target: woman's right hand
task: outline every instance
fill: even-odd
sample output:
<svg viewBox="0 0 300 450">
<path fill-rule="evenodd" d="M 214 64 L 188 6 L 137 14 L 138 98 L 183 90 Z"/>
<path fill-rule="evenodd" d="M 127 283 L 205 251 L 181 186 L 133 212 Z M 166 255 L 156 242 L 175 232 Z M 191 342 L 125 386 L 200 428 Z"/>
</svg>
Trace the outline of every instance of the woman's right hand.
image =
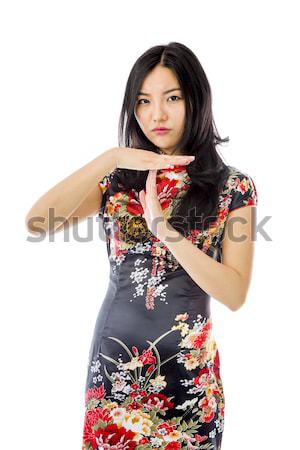
<svg viewBox="0 0 300 450">
<path fill-rule="evenodd" d="M 149 170 L 169 168 L 175 165 L 187 165 L 196 158 L 190 155 L 172 155 L 158 154 L 152 151 L 140 149 L 124 147 L 117 147 L 114 149 L 116 160 L 116 167 L 121 169 L 144 170 Z"/>
</svg>

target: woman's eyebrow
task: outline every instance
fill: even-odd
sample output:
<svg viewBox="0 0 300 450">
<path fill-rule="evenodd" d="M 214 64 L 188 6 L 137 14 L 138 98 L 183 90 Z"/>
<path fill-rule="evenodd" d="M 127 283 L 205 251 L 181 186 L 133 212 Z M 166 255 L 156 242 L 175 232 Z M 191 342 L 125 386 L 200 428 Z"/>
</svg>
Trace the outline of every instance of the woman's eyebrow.
<svg viewBox="0 0 300 450">
<path fill-rule="evenodd" d="M 173 88 L 166 91 L 162 93 L 165 94 L 166 94 L 173 91 L 180 90 L 181 92 L 181 89 L 179 88 Z M 138 92 L 137 96 L 138 95 L 152 96 L 151 95 L 151 94 L 144 93 L 142 92 Z"/>
</svg>

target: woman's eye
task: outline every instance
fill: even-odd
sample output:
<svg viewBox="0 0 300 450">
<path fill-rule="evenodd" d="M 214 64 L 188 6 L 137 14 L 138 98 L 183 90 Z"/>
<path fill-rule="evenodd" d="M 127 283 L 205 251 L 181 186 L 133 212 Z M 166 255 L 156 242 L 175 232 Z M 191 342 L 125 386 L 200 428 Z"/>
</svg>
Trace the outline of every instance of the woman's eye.
<svg viewBox="0 0 300 450">
<path fill-rule="evenodd" d="M 147 99 L 139 99 L 138 101 L 137 99 L 137 104 L 140 104 L 141 101 L 146 100 L 147 102 Z"/>
<path fill-rule="evenodd" d="M 140 102 L 144 101 L 148 101 L 148 99 L 139 99 L 138 101 L 137 99 L 137 104 L 143 104 Z M 171 98 L 175 98 L 180 100 L 180 97 L 175 95 L 168 97 Z"/>
<path fill-rule="evenodd" d="M 175 95 L 168 97 L 170 98 L 174 98 L 174 97 L 178 99 L 179 99 L 181 98 Z"/>
</svg>

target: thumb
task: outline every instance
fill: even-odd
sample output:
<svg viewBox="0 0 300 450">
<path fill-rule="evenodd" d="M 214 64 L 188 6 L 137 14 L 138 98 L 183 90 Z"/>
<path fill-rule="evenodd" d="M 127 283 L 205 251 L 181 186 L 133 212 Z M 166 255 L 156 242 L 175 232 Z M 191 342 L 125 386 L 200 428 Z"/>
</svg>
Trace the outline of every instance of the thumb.
<svg viewBox="0 0 300 450">
<path fill-rule="evenodd" d="M 143 208 L 144 212 L 145 212 L 146 207 L 145 202 L 145 195 L 144 190 L 141 190 L 139 193 L 139 198 Z"/>
</svg>

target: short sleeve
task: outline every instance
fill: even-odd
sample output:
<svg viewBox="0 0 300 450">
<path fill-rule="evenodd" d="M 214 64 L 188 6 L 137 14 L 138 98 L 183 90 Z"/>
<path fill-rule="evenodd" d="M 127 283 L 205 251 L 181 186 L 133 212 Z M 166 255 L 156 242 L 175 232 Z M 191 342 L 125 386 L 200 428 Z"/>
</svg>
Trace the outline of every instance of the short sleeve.
<svg viewBox="0 0 300 450">
<path fill-rule="evenodd" d="M 234 179 L 232 186 L 231 195 L 232 199 L 229 208 L 229 212 L 239 208 L 251 205 L 256 207 L 258 200 L 256 187 L 253 180 L 249 175 L 244 173 L 238 172 Z"/>
<path fill-rule="evenodd" d="M 111 184 L 113 176 L 114 176 L 115 172 L 115 169 L 107 174 L 100 180 L 98 182 L 98 186 L 100 190 L 102 193 L 102 198 L 99 210 L 100 214 L 103 213 L 105 204 L 106 204 L 107 192 Z"/>
<path fill-rule="evenodd" d="M 110 172 L 108 173 L 99 181 L 98 182 L 99 189 L 101 190 L 102 194 L 105 194 L 111 183 L 113 178 L 115 175 L 117 171 L 117 167 Z"/>
<path fill-rule="evenodd" d="M 111 181 L 109 175 L 105 175 L 99 182 L 98 180 L 98 185 L 103 195 L 105 193 L 109 186 Z"/>
</svg>

